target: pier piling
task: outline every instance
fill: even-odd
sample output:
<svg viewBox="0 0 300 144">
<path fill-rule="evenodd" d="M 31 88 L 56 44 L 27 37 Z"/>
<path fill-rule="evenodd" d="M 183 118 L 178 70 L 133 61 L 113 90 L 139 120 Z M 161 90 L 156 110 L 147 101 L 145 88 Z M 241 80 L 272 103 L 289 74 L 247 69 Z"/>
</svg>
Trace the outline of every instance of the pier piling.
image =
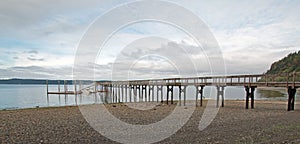
<svg viewBox="0 0 300 144">
<path fill-rule="evenodd" d="M 288 106 L 287 110 L 289 111 L 294 110 L 295 96 L 296 92 L 296 88 L 294 88 L 290 86 L 289 86 L 287 90 L 288 92 Z"/>
</svg>

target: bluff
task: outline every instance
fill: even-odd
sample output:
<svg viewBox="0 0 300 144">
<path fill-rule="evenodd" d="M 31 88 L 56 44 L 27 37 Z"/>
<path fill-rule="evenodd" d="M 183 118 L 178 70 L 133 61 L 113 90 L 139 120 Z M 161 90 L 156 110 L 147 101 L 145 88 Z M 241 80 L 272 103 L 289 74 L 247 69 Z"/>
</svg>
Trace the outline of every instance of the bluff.
<svg viewBox="0 0 300 144">
<path fill-rule="evenodd" d="M 294 72 L 299 73 L 300 71 L 300 51 L 292 53 L 291 53 L 287 56 L 278 61 L 274 62 L 271 66 L 271 68 L 265 73 L 268 74 L 275 74 L 288 73 L 292 73 Z"/>
</svg>

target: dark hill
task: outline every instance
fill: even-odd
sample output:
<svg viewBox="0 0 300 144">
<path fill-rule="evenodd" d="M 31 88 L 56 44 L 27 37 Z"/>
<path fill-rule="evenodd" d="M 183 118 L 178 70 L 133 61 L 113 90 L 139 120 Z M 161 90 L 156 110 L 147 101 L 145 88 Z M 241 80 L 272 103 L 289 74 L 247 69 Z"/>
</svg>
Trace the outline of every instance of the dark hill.
<svg viewBox="0 0 300 144">
<path fill-rule="evenodd" d="M 269 75 L 268 81 L 276 81 L 280 82 L 291 81 L 300 81 L 300 51 L 298 51 L 290 54 L 282 59 L 273 63 L 271 66 L 271 68 L 265 73 Z M 265 78 L 263 78 L 259 81 L 265 81 Z"/>
<path fill-rule="evenodd" d="M 278 61 L 273 63 L 271 66 L 270 70 L 267 71 L 266 74 L 276 74 L 287 73 L 300 72 L 300 51 L 298 51 L 290 54 L 282 59 Z"/>
</svg>

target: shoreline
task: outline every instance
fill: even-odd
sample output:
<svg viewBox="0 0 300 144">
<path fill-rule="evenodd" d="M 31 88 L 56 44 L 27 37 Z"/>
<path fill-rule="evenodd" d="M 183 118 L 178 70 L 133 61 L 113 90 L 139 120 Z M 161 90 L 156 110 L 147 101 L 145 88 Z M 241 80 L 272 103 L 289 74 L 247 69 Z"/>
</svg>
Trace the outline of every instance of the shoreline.
<svg viewBox="0 0 300 144">
<path fill-rule="evenodd" d="M 24 108 L 8 108 L 0 109 L 0 111 L 9 111 L 22 110 L 39 109 L 56 108 L 73 107 L 77 107 L 91 105 L 99 105 L 99 104 L 103 105 L 103 103 L 96 103 L 92 104 L 87 104 L 71 105 L 53 106 L 39 106 Z M 257 102 L 276 103 L 286 103 L 287 105 L 287 100 L 281 99 L 257 99 L 256 101 L 255 99 L 254 105 Z M 245 99 L 237 99 L 233 100 L 229 99 L 231 100 L 226 100 L 224 101 L 225 103 L 229 101 L 238 102 L 244 102 L 245 104 Z M 123 104 L 125 103 L 108 103 L 104 105 L 108 105 Z M 300 100 L 295 99 L 295 105 L 297 105 L 297 103 L 300 103 Z M 138 103 L 150 103 L 148 102 L 131 102 L 131 104 Z M 196 100 L 187 100 L 187 102 L 193 102 Z M 210 100 L 208 99 L 203 99 L 203 102 Z M 179 101 L 178 100 L 174 100 L 175 103 Z M 225 106 L 226 108 L 226 103 Z M 213 100 L 215 100 L 214 98 Z M 199 101 L 200 103 L 200 100 Z M 300 110 L 300 107 L 299 108 Z"/>
</svg>

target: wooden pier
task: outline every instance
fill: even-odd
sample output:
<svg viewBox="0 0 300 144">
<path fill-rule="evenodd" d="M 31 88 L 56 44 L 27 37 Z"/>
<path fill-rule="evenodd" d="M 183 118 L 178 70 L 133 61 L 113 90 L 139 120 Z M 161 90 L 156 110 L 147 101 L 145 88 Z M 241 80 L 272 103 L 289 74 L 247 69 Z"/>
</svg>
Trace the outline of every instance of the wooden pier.
<svg viewBox="0 0 300 144">
<path fill-rule="evenodd" d="M 286 74 L 282 74 L 270 75 L 265 74 L 249 75 L 241 75 L 219 76 L 198 77 L 180 78 L 169 78 L 161 79 L 141 80 L 119 81 L 94 82 L 90 85 L 86 87 L 82 88 L 77 88 L 78 83 L 75 80 L 73 83 L 74 87 L 74 91 L 69 91 L 65 82 L 64 85 L 64 91 L 60 91 L 60 85 L 57 92 L 49 92 L 48 87 L 48 81 L 47 84 L 47 98 L 49 101 L 49 94 L 62 94 L 66 95 L 71 94 L 81 94 L 86 92 L 93 93 L 101 92 L 106 93 L 111 97 L 111 102 L 115 103 L 126 102 L 148 102 L 153 101 L 162 102 L 166 101 L 167 104 L 173 104 L 174 92 L 174 88 L 177 87 L 179 91 L 178 90 L 179 105 L 181 105 L 183 96 L 183 105 L 187 104 L 186 103 L 186 89 L 189 85 L 195 87 L 196 94 L 195 99 L 196 106 L 202 106 L 203 100 L 203 92 L 205 86 L 215 86 L 217 90 L 217 94 L 216 107 L 220 106 L 219 102 L 221 98 L 221 107 L 224 107 L 224 91 L 227 86 L 243 86 L 245 89 L 246 96 L 245 94 L 246 101 L 245 108 L 248 109 L 249 107 L 249 100 L 250 102 L 250 107 L 254 109 L 254 93 L 257 87 L 283 87 L 287 88 L 288 98 L 288 104 L 287 111 L 294 110 L 295 97 L 296 93 L 296 89 L 300 87 L 300 81 L 297 81 L 300 76 L 300 73 L 290 73 Z M 164 88 L 166 91 L 166 99 L 164 99 Z"/>
</svg>

